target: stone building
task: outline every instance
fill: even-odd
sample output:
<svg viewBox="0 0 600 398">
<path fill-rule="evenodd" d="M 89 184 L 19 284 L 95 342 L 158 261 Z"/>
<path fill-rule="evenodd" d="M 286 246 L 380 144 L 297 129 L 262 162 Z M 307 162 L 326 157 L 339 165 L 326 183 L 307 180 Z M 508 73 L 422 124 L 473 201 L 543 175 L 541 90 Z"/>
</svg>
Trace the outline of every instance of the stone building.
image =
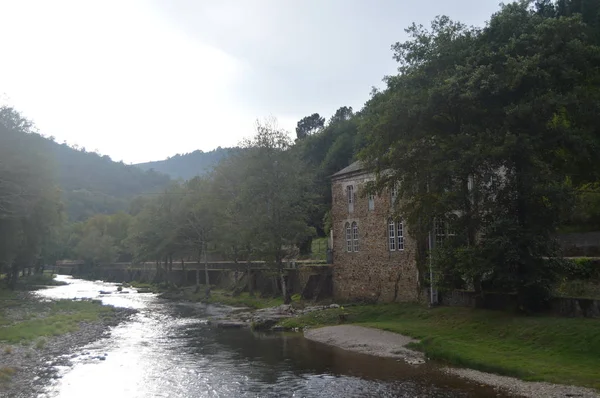
<svg viewBox="0 0 600 398">
<path fill-rule="evenodd" d="M 374 175 L 366 171 L 360 162 L 356 162 L 332 175 L 332 226 L 331 245 L 333 252 L 333 286 L 336 299 L 352 301 L 357 300 L 388 302 L 398 302 L 417 301 L 419 297 L 418 273 L 415 253 L 417 244 L 410 236 L 403 221 L 390 218 L 394 192 L 377 196 L 367 196 L 363 194 L 367 182 L 374 179 Z"/>
</svg>

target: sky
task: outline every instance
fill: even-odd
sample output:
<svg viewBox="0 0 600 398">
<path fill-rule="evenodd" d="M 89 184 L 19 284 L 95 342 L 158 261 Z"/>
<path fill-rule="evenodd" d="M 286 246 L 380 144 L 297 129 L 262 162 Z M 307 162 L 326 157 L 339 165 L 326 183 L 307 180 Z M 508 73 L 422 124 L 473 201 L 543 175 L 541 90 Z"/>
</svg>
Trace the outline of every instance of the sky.
<svg viewBox="0 0 600 398">
<path fill-rule="evenodd" d="M 164 159 L 179 153 L 233 146 L 253 134 L 255 120 L 274 116 L 293 138 L 297 120 L 316 112 L 328 119 L 340 106 L 351 106 L 358 111 L 368 99 L 372 87 L 383 87 L 382 78 L 398 71 L 390 47 L 395 42 L 406 40 L 404 29 L 414 22 L 425 25 L 438 15 L 445 15 L 469 25 L 482 26 L 499 7 L 497 0 L 103 0 L 0 0 L 0 33 L 2 53 L 0 64 L 0 103 L 12 106 L 34 122 L 41 134 L 109 156 L 114 160 L 135 163 Z"/>
</svg>

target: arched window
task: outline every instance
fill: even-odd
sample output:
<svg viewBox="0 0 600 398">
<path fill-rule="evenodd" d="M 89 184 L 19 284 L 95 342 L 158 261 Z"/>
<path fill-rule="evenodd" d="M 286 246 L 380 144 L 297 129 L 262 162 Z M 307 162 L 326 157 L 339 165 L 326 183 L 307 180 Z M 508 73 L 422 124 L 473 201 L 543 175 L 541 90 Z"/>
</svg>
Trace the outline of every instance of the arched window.
<svg viewBox="0 0 600 398">
<path fill-rule="evenodd" d="M 434 220 L 434 234 L 435 242 L 434 240 L 435 246 L 433 247 L 441 247 L 443 244 L 446 238 L 447 234 L 447 224 L 443 219 L 436 217 Z"/>
<path fill-rule="evenodd" d="M 352 224 L 352 228 L 353 246 L 353 250 L 354 252 L 358 252 L 359 248 L 358 233 L 358 227 L 356 222 L 355 222 L 353 223 Z"/>
<path fill-rule="evenodd" d="M 393 220 L 389 220 L 388 225 L 388 239 L 389 243 L 388 243 L 390 252 L 391 251 L 395 251 L 396 249 L 395 229 L 396 230 L 395 224 Z"/>
<path fill-rule="evenodd" d="M 403 222 L 404 221 L 401 220 L 397 221 L 397 246 L 399 251 L 403 251 L 404 249 L 404 233 Z"/>
<path fill-rule="evenodd" d="M 345 226 L 346 237 L 346 241 L 347 247 L 346 245 L 347 252 L 351 252 L 352 250 L 352 233 L 351 228 L 349 223 L 346 223 Z"/>
</svg>

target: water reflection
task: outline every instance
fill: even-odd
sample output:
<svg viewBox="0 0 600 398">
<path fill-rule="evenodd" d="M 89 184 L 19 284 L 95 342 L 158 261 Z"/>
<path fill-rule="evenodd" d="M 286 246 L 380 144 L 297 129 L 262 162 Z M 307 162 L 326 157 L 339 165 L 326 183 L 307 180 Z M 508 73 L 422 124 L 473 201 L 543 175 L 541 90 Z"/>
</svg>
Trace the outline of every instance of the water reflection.
<svg viewBox="0 0 600 398">
<path fill-rule="evenodd" d="M 42 396 L 51 397 L 292 397 L 450 397 L 469 396 L 476 397 L 497 396 L 497 392 L 445 376 L 432 365 L 414 367 L 392 360 L 351 353 L 306 340 L 299 334 L 254 333 L 247 330 L 222 330 L 211 327 L 206 321 L 210 315 L 223 311 L 219 307 L 190 303 L 174 303 L 158 299 L 151 294 L 128 293 L 101 295 L 100 290 L 117 290 L 113 284 L 66 279 L 71 285 L 49 289 L 39 293 L 48 298 L 97 298 L 108 304 L 139 309 L 130 321 L 115 327 L 110 336 L 78 350 L 72 366 L 59 369 L 60 378 L 50 383 Z"/>
</svg>

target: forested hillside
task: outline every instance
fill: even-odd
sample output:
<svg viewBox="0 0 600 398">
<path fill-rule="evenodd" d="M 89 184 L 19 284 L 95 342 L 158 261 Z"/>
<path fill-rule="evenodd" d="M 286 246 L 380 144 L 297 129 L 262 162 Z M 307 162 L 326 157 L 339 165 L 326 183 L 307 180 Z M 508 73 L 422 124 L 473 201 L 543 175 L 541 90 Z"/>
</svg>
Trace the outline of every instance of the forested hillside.
<svg viewBox="0 0 600 398">
<path fill-rule="evenodd" d="M 179 179 L 188 180 L 196 176 L 204 175 L 209 171 L 224 158 L 239 150 L 238 148 L 224 148 L 218 147 L 217 149 L 206 152 L 199 150 L 184 154 L 178 154 L 165 160 L 155 161 L 144 163 L 134 165 L 144 170 L 152 170 L 169 175 L 172 179 Z"/>
<path fill-rule="evenodd" d="M 167 175 L 151 171 L 143 171 L 136 167 L 113 161 L 107 156 L 102 156 L 96 153 L 74 148 L 32 132 L 30 124 L 19 116 L 17 112 L 9 108 L 2 108 L 0 112 L 4 128 L 1 139 L 7 140 L 9 132 L 20 131 L 20 142 L 30 150 L 38 153 L 39 160 L 44 162 L 43 171 L 61 193 L 63 210 L 70 221 L 82 221 L 96 214 L 109 214 L 128 210 L 130 201 L 136 196 L 147 193 L 156 193 L 168 186 L 170 179 Z M 13 144 L 3 141 L 5 151 L 11 151 Z M 9 167 L 7 155 L 1 160 Z M 20 151 L 12 151 L 11 155 L 16 156 Z"/>
<path fill-rule="evenodd" d="M 70 220 L 77 221 L 84 220 L 95 214 L 111 214 L 120 211 L 128 211 L 130 201 L 136 196 L 149 193 L 154 194 L 168 186 L 170 179 L 167 175 L 153 171 L 143 171 L 136 167 L 113 161 L 107 156 L 101 156 L 95 153 L 76 149 L 45 139 L 42 143 L 50 159 L 55 164 L 56 181 L 62 192 L 66 210 Z"/>
</svg>

